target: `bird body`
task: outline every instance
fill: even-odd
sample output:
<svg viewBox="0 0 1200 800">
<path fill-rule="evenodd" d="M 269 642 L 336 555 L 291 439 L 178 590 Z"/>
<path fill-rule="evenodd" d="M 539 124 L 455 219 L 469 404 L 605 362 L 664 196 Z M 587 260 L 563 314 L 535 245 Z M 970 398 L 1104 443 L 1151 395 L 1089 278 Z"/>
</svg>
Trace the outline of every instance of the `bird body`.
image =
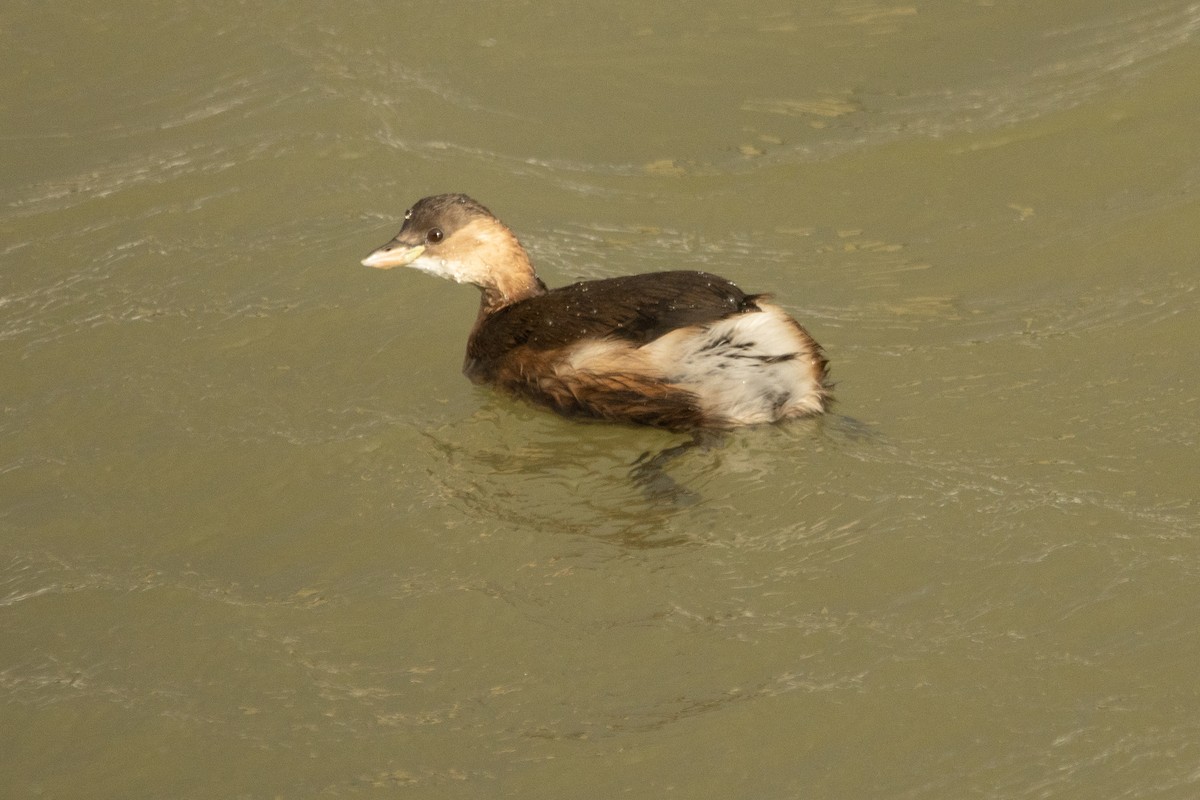
<svg viewBox="0 0 1200 800">
<path fill-rule="evenodd" d="M 440 195 L 421 199 L 407 212 L 400 234 L 364 259 L 364 265 L 380 268 L 407 266 L 481 288 L 480 312 L 468 339 L 464 371 L 473 382 L 489 384 L 565 415 L 649 425 L 674 430 L 717 429 L 772 422 L 824 412 L 829 400 L 826 361 L 819 345 L 798 322 L 764 296 L 747 294 L 729 280 L 700 271 L 670 271 L 582 282 L 551 290 L 538 278 L 518 238 L 487 209 L 465 195 Z"/>
</svg>

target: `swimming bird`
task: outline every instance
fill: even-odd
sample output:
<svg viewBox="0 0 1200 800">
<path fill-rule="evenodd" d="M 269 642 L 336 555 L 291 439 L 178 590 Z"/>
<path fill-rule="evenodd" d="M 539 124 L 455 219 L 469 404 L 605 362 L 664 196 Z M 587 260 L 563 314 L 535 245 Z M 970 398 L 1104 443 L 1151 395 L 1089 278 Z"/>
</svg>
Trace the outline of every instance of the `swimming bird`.
<svg viewBox="0 0 1200 800">
<path fill-rule="evenodd" d="M 473 382 L 487 384 L 568 416 L 647 425 L 675 431 L 701 431 L 767 423 L 824 413 L 831 399 L 823 349 L 796 320 L 762 294 L 748 294 L 727 279 L 701 271 L 667 271 L 587 281 L 549 290 L 535 272 L 528 253 L 511 229 L 477 201 L 463 194 L 443 194 L 422 198 L 406 211 L 400 233 L 362 260 L 362 265 L 382 269 L 409 267 L 481 289 L 480 311 L 469 335 L 463 371 Z"/>
</svg>

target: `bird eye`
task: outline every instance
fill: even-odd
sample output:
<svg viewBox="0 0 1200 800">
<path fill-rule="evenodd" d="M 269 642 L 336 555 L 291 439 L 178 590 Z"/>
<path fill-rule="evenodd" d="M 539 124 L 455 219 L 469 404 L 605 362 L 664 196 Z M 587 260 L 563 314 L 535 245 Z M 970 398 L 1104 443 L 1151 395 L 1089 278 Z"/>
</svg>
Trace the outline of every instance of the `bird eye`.
<svg viewBox="0 0 1200 800">
<path fill-rule="evenodd" d="M 407 209 L 404 214 L 404 218 L 406 221 L 411 219 L 412 217 L 412 209 Z"/>
<path fill-rule="evenodd" d="M 438 228 L 432 228 L 427 232 L 426 239 L 427 242 L 433 244 L 440 242 L 444 237 L 443 231 Z"/>
</svg>

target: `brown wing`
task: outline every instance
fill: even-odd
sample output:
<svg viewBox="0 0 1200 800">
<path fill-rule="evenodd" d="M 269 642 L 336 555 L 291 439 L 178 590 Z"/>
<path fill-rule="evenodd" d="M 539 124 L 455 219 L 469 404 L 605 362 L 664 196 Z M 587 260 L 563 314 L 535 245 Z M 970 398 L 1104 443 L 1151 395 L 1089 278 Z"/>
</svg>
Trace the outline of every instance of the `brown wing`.
<svg viewBox="0 0 1200 800">
<path fill-rule="evenodd" d="M 645 344 L 676 328 L 713 322 L 731 315 L 755 309 L 754 296 L 746 294 L 728 280 L 703 272 L 677 271 L 654 273 L 578 283 L 556 289 L 505 308 L 482 320 L 469 345 L 468 359 L 487 362 L 521 346 L 538 351 L 558 349 L 587 338 L 623 339 L 637 345 Z"/>
</svg>

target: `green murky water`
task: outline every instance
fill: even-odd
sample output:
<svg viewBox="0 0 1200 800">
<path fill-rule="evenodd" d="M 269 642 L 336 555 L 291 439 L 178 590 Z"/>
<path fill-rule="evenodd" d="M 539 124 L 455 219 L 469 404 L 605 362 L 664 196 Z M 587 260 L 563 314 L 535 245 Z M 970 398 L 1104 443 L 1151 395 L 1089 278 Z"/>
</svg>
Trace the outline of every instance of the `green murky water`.
<svg viewBox="0 0 1200 800">
<path fill-rule="evenodd" d="M 0 793 L 7 797 L 300 797 L 1193 798 L 1200 790 L 1200 511 L 1197 507 L 1200 419 L 1200 4 L 1185 2 L 934 3 L 698 4 L 683 10 L 625 4 L 269 3 L 8 3 L 0 17 Z M 649 502 L 627 478 L 636 456 L 679 441 L 661 432 L 567 422 L 472 387 L 458 372 L 475 292 L 419 275 L 363 269 L 358 258 L 393 234 L 410 201 L 442 190 L 471 192 L 519 231 L 548 283 L 679 267 L 709 269 L 776 296 L 829 350 L 843 420 L 746 431 L 670 466 L 698 500 L 689 506 Z"/>
</svg>

